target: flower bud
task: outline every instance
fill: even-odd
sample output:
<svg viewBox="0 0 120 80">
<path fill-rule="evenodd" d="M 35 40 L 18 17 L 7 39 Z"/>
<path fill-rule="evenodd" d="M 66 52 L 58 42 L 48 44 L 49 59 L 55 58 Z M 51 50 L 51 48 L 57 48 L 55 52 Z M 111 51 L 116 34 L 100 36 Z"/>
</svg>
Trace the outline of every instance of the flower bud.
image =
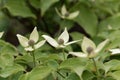
<svg viewBox="0 0 120 80">
<path fill-rule="evenodd" d="M 59 43 L 60 45 L 64 43 L 64 40 L 63 39 L 59 39 L 58 41 L 58 45 Z"/>
<path fill-rule="evenodd" d="M 35 44 L 34 40 L 29 40 L 28 43 L 31 47 L 32 46 Z"/>
<path fill-rule="evenodd" d="M 69 12 L 66 12 L 64 16 L 67 17 L 69 16 Z"/>
<path fill-rule="evenodd" d="M 90 55 L 92 51 L 93 53 L 93 48 L 89 46 L 86 50 Z"/>
</svg>

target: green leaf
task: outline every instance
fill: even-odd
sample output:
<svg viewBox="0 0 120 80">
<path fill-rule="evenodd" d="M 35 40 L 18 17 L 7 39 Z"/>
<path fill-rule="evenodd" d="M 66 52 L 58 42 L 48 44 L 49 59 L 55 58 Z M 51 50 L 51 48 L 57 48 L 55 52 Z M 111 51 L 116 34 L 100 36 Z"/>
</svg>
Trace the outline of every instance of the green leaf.
<svg viewBox="0 0 120 80">
<path fill-rule="evenodd" d="M 83 78 L 83 80 L 93 80 L 91 79 L 95 77 L 95 76 L 92 72 L 85 70 L 87 71 L 84 71 L 82 76 Z"/>
<path fill-rule="evenodd" d="M 112 60 L 110 61 L 105 63 L 105 72 L 107 73 L 109 71 L 116 70 L 120 70 L 120 63 L 119 65 L 120 61 L 118 60 Z"/>
<path fill-rule="evenodd" d="M 106 36 L 112 41 L 116 39 L 120 38 L 119 34 L 120 32 L 120 30 L 116 30 L 114 31 L 108 34 L 110 35 Z"/>
<path fill-rule="evenodd" d="M 14 57 L 9 54 L 3 54 L 1 55 L 0 56 L 0 68 L 2 68 L 2 69 L 6 67 L 7 66 L 12 66 L 14 61 Z"/>
<path fill-rule="evenodd" d="M 35 18 L 37 17 L 31 12 L 31 11 L 25 2 L 25 0 L 7 0 L 4 7 L 8 9 L 10 13 L 14 16 L 20 16 L 24 18 L 30 17 Z"/>
<path fill-rule="evenodd" d="M 48 8 L 58 1 L 60 0 L 41 0 L 40 2 L 41 14 L 43 16 L 45 12 L 46 12 Z"/>
<path fill-rule="evenodd" d="M 7 54 L 14 55 L 18 55 L 18 53 L 16 47 L 9 43 L 2 40 L 0 40 L 0 54 Z"/>
<path fill-rule="evenodd" d="M 20 71 L 16 73 L 9 77 L 7 78 L 10 79 L 11 78 L 13 80 L 18 80 L 20 76 L 25 72 L 22 71 Z"/>
<path fill-rule="evenodd" d="M 111 17 L 109 17 L 100 22 L 99 27 L 99 31 L 98 36 L 105 38 L 108 37 L 108 36 L 112 31 L 120 29 L 120 28 L 119 24 L 120 25 L 119 21 L 120 23 L 120 14 L 116 14 L 118 15 L 115 15 Z M 112 35 L 112 37 L 113 37 L 113 36 Z M 114 35 L 114 37 L 115 37 L 115 36 Z"/>
<path fill-rule="evenodd" d="M 70 35 L 71 36 L 73 40 L 78 40 L 83 38 L 83 34 L 82 34 L 78 32 L 74 32 L 70 33 Z"/>
<path fill-rule="evenodd" d="M 25 74 L 20 77 L 19 80 L 42 80 L 48 76 L 51 72 L 52 71 L 51 67 L 43 66 L 38 66 L 40 67 L 35 67 L 32 71 Z"/>
<path fill-rule="evenodd" d="M 3 68 L 7 66 L 9 66 L 13 65 L 14 59 L 14 55 L 18 55 L 18 53 L 15 47 L 12 45 L 2 40 L 0 40 L 0 67 Z"/>
<path fill-rule="evenodd" d="M 109 48 L 114 48 L 119 46 L 120 44 L 120 38 L 117 38 L 112 41 L 111 42 L 109 46 Z"/>
<path fill-rule="evenodd" d="M 96 35 L 97 27 L 97 22 L 98 24 L 97 18 L 95 14 L 96 13 L 94 13 L 87 7 L 79 3 L 77 4 L 72 8 L 80 11 L 79 15 L 73 20 L 76 21 L 88 34 L 92 37 Z"/>
<path fill-rule="evenodd" d="M 28 77 L 29 73 L 27 73 L 22 75 L 21 75 L 18 80 L 29 80 L 27 79 Z"/>
<path fill-rule="evenodd" d="M 4 14 L 1 10 L 0 13 L 0 31 L 7 30 L 9 23 L 10 23 L 8 17 L 5 15 Z"/>
<path fill-rule="evenodd" d="M 29 0 L 32 6 L 36 8 L 41 8 L 37 5 L 40 5 L 40 0 Z"/>
<path fill-rule="evenodd" d="M 106 80 L 117 80 L 112 78 L 114 77 L 107 77 L 103 79 Z"/>
<path fill-rule="evenodd" d="M 14 66 L 10 66 L 6 67 L 0 71 L 0 76 L 5 78 L 20 71 L 24 71 L 24 68 L 21 66 L 17 64 L 12 65 Z"/>
<path fill-rule="evenodd" d="M 73 71 L 81 78 L 83 77 L 81 77 L 84 70 L 86 69 L 85 65 L 86 65 L 87 60 L 83 58 L 70 58 L 72 59 L 65 60 L 65 61 L 61 63 L 60 68 L 61 69 L 69 69 Z"/>
<path fill-rule="evenodd" d="M 15 62 L 22 64 L 27 64 L 31 62 L 33 62 L 32 57 L 30 54 L 25 54 L 27 55 L 19 56 L 15 59 Z"/>
<path fill-rule="evenodd" d="M 120 71 L 119 70 L 112 73 L 111 74 L 112 77 L 116 80 L 120 80 Z"/>
<path fill-rule="evenodd" d="M 50 74 L 52 70 L 51 67 L 43 66 L 39 66 L 41 67 L 37 67 L 32 70 L 29 74 L 28 76 L 28 80 L 42 80 Z"/>
<path fill-rule="evenodd" d="M 88 59 L 90 60 L 87 62 L 87 67 L 86 65 L 87 70 L 89 70 L 95 72 L 96 72 L 95 66 L 94 65 L 93 60 Z M 96 64 L 98 70 L 104 70 L 105 68 L 103 62 L 95 60 Z"/>
<path fill-rule="evenodd" d="M 70 35 L 71 36 L 73 40 L 79 40 L 83 38 L 83 34 L 82 34 L 78 32 L 74 32 L 70 33 Z M 81 45 L 81 41 L 78 42 L 76 43 Z"/>
<path fill-rule="evenodd" d="M 60 25 L 61 29 L 65 29 L 63 28 L 67 27 L 68 31 L 72 26 L 73 28 L 74 22 L 69 20 L 63 19 L 65 20 L 58 21 L 58 22 Z"/>
<path fill-rule="evenodd" d="M 59 65 L 55 60 L 49 60 L 47 63 L 47 65 L 53 69 L 54 70 L 58 70 L 56 69 L 60 66 Z"/>
<path fill-rule="evenodd" d="M 80 80 L 79 75 L 78 77 L 75 73 L 71 73 L 65 80 Z"/>
</svg>

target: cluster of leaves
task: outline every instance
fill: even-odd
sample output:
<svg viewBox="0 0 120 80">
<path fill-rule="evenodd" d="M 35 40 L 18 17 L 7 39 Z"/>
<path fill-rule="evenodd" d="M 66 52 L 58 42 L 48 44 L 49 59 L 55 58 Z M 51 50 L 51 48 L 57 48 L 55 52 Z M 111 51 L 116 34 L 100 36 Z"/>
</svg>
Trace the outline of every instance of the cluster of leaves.
<svg viewBox="0 0 120 80">
<path fill-rule="evenodd" d="M 120 55 L 110 55 L 109 49 L 119 47 L 120 45 L 120 35 L 119 37 L 120 30 L 120 26 L 119 22 L 120 14 L 119 16 L 120 10 L 120 1 L 118 0 L 0 0 L 0 31 L 5 31 L 7 37 L 7 32 L 8 34 L 10 30 L 12 30 L 12 34 L 16 35 L 16 33 L 23 34 L 24 34 L 30 31 L 34 27 L 32 26 L 37 26 L 40 31 L 39 34 L 48 34 L 53 36 L 51 37 L 55 37 L 59 35 L 60 33 L 66 26 L 70 33 L 71 40 L 75 40 L 82 39 L 84 35 L 89 37 L 90 38 L 97 44 L 106 39 L 110 39 L 110 43 L 101 51 L 99 55 L 94 58 L 95 61 L 97 66 L 97 72 L 94 63 L 95 62 L 88 58 L 77 58 L 73 56 L 67 54 L 71 51 L 81 51 L 81 42 L 74 44 L 65 48 L 66 58 L 68 59 L 64 60 L 63 53 L 64 52 L 60 49 L 56 49 L 47 44 L 40 48 L 35 50 L 36 67 L 35 68 L 33 63 L 32 56 L 32 55 L 27 52 L 20 46 L 17 48 L 11 44 L 2 40 L 0 40 L 0 80 L 96 80 L 100 78 L 100 80 L 120 80 L 119 78 L 120 72 Z M 76 17 L 71 19 L 69 18 L 63 18 L 57 13 L 56 9 L 60 12 L 63 5 L 65 5 L 68 11 L 68 12 L 73 13 L 71 12 L 79 11 L 79 13 Z M 13 38 L 17 36 L 12 37 L 13 36 L 9 37 Z M 15 42 L 12 43 L 16 44 Z"/>
</svg>

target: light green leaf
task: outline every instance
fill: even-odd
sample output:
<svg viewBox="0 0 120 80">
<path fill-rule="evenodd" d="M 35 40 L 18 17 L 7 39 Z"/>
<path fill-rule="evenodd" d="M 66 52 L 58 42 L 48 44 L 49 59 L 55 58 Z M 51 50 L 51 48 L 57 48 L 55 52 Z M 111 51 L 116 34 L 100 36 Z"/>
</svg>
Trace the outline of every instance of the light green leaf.
<svg viewBox="0 0 120 80">
<path fill-rule="evenodd" d="M 51 67 L 43 66 L 39 66 L 41 67 L 37 67 L 32 70 L 29 74 L 28 76 L 28 80 L 42 80 L 50 74 L 52 70 Z"/>
<path fill-rule="evenodd" d="M 16 47 L 9 43 L 2 40 L 0 40 L 0 54 L 7 54 L 14 55 L 18 55 L 18 53 Z"/>
<path fill-rule="evenodd" d="M 47 63 L 47 65 L 53 69 L 54 70 L 58 70 L 56 69 L 60 66 L 59 65 L 55 60 L 49 60 Z"/>
<path fill-rule="evenodd" d="M 117 38 L 115 39 L 110 43 L 109 48 L 112 48 L 110 49 L 118 47 L 120 44 L 120 38 Z"/>
<path fill-rule="evenodd" d="M 120 30 L 116 30 L 114 31 L 108 34 L 110 35 L 106 36 L 112 41 L 117 39 L 120 38 L 119 34 L 120 32 Z"/>
<path fill-rule="evenodd" d="M 28 77 L 29 73 L 27 73 L 22 75 L 21 75 L 18 80 L 29 80 L 27 79 Z"/>
<path fill-rule="evenodd" d="M 7 0 L 4 7 L 8 9 L 10 13 L 14 16 L 20 16 L 24 18 L 30 17 L 35 18 L 37 17 L 31 12 L 31 11 L 25 2 L 25 0 Z"/>
<path fill-rule="evenodd" d="M 9 54 L 3 54 L 1 55 L 0 56 L 0 68 L 4 69 L 6 66 L 12 66 L 14 61 L 14 57 Z"/>
<path fill-rule="evenodd" d="M 112 73 L 111 74 L 112 77 L 116 80 L 120 80 L 120 70 L 116 71 Z"/>
<path fill-rule="evenodd" d="M 0 76 L 5 78 L 20 71 L 24 71 L 24 68 L 21 66 L 17 64 L 12 65 L 14 66 L 10 66 L 6 67 L 0 71 Z"/>
<path fill-rule="evenodd" d="M 73 9 L 78 10 L 80 11 L 79 15 L 73 20 L 76 21 L 88 34 L 92 37 L 96 35 L 97 25 L 97 21 L 98 23 L 96 15 L 87 7 L 79 3 L 80 4 L 75 4 L 77 5 L 73 7 Z"/>
<path fill-rule="evenodd" d="M 120 14 L 117 14 L 111 17 L 109 17 L 101 21 L 99 25 L 99 31 L 98 36 L 105 38 L 109 36 L 109 35 L 112 31 L 120 29 L 120 25 L 119 27 L 120 23 L 119 24 L 120 20 Z M 115 37 L 117 36 L 112 36 Z"/>
<path fill-rule="evenodd" d="M 40 2 L 40 6 L 42 13 L 41 11 L 42 16 L 43 16 L 47 9 L 51 6 L 56 2 L 60 0 L 41 0 Z"/>
<path fill-rule="evenodd" d="M 69 69 L 73 71 L 81 78 L 83 77 L 81 77 L 83 72 L 86 68 L 85 66 L 87 61 L 87 59 L 81 58 L 72 58 L 70 59 L 69 59 L 61 63 L 60 68 L 61 69 Z"/>
<path fill-rule="evenodd" d="M 18 55 L 18 53 L 15 47 L 12 45 L 2 40 L 0 40 L 0 67 L 2 68 L 6 68 L 4 67 L 13 65 L 14 59 L 14 55 Z"/>
<path fill-rule="evenodd" d="M 119 65 L 120 61 L 118 60 L 112 60 L 110 61 L 105 63 L 105 70 L 106 74 L 108 71 L 115 70 L 120 70 L 120 63 Z"/>
</svg>

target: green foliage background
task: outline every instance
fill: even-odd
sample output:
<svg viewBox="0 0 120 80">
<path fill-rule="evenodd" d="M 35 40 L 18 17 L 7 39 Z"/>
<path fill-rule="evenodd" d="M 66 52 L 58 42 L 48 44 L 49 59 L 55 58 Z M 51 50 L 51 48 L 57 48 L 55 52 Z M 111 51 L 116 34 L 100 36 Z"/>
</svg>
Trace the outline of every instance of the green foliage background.
<svg viewBox="0 0 120 80">
<path fill-rule="evenodd" d="M 14 36 L 13 39 L 8 39 L 11 37 L 6 37 L 6 41 L 7 40 L 15 44 L 17 40 L 14 38 L 17 33 L 25 34 L 29 32 L 33 29 L 34 26 L 37 26 L 41 32 L 44 32 L 49 34 L 53 36 L 57 36 L 57 34 L 59 34 L 64 27 L 68 27 L 68 28 L 71 33 L 71 35 L 75 34 L 80 35 L 86 35 L 92 38 L 93 39 L 97 37 L 98 38 L 102 39 L 109 38 L 113 40 L 115 40 L 119 39 L 119 34 L 117 36 L 117 33 L 119 33 L 119 13 L 120 9 L 119 10 L 120 1 L 118 0 L 1 0 L 0 3 L 0 31 L 6 30 L 6 35 L 8 35 L 10 34 Z M 74 11 L 79 10 L 80 12 L 78 16 L 72 20 L 62 19 L 58 15 L 55 10 L 55 8 L 58 8 L 59 11 L 60 9 L 64 3 L 67 7 L 67 10 L 71 12 Z M 113 37 L 114 33 L 116 36 Z M 72 36 L 72 38 L 76 38 L 74 37 Z M 109 28 L 110 26 L 110 30 Z"/>
<path fill-rule="evenodd" d="M 45 46 L 41 48 L 36 51 L 36 56 L 38 61 L 43 61 L 44 65 L 34 68 L 31 72 L 32 65 L 31 60 L 31 56 L 24 51 L 20 45 L 17 50 L 15 46 L 18 46 L 18 41 L 16 37 L 16 34 L 20 34 L 25 35 L 29 34 L 36 25 L 38 29 L 40 34 L 48 34 L 52 36 L 52 37 L 56 37 L 63 31 L 64 27 L 67 27 L 69 31 L 72 40 L 82 39 L 84 35 L 90 38 L 97 44 L 103 40 L 108 38 L 109 40 L 110 38 L 110 44 L 104 49 L 108 50 L 112 48 L 120 47 L 120 0 L 0 0 L 0 31 L 5 31 L 5 35 L 4 35 L 3 39 L 10 42 L 10 43 L 5 42 L 1 40 L 0 43 L 0 80 L 49 80 L 53 80 L 57 75 L 55 75 L 58 68 L 63 75 L 67 72 L 69 72 L 68 68 L 69 69 L 71 70 L 66 79 L 64 79 L 59 76 L 58 76 L 58 80 L 82 80 L 81 77 L 85 80 L 96 80 L 94 72 L 92 65 L 90 60 L 87 64 L 87 59 L 74 58 L 70 59 L 67 60 L 60 64 L 55 60 L 61 60 L 61 58 L 56 54 L 50 54 L 52 53 L 56 53 L 54 49 L 50 46 L 48 44 L 44 45 Z M 119 78 L 120 72 L 120 55 L 114 56 L 107 55 L 108 51 L 106 52 L 102 52 L 101 56 L 101 60 L 105 63 L 98 62 L 101 73 L 109 72 L 102 80 L 120 80 Z M 56 13 L 55 9 L 56 7 L 59 11 L 61 9 L 62 5 L 66 5 L 67 9 L 69 12 L 73 12 L 78 10 L 80 12 L 79 15 L 75 18 L 71 20 L 65 19 L 61 19 L 61 17 Z M 69 51 L 81 51 L 80 45 L 80 41 L 79 43 L 73 45 L 69 47 L 67 47 L 66 52 Z M 31 70 L 26 70 L 26 69 L 30 69 Z M 12 44 L 16 45 L 14 46 Z M 113 66 L 116 65 L 116 67 Z M 23 56 L 18 56 L 21 55 Z M 22 74 L 25 73 L 27 74 Z M 87 74 L 87 79 L 86 77 Z"/>
</svg>

